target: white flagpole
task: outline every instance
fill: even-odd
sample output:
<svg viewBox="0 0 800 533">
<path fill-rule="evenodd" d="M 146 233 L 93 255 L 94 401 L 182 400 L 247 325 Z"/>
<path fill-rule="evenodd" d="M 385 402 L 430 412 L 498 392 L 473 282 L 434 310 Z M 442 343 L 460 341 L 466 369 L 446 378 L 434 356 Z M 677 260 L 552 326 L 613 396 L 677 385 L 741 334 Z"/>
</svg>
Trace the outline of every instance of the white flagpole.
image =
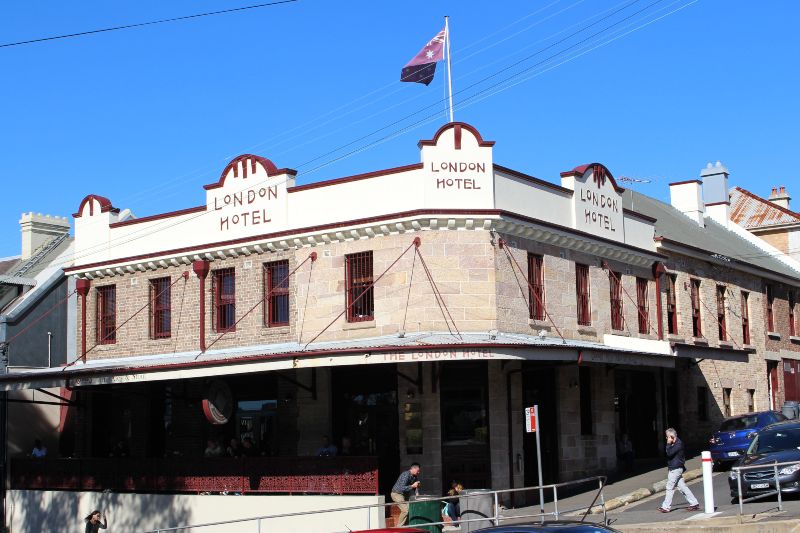
<svg viewBox="0 0 800 533">
<path fill-rule="evenodd" d="M 451 54 L 449 24 L 449 17 L 445 15 L 445 33 L 448 77 L 449 99 L 449 108 L 450 122 L 454 121 L 453 107 L 452 86 L 451 56 Z"/>
</svg>

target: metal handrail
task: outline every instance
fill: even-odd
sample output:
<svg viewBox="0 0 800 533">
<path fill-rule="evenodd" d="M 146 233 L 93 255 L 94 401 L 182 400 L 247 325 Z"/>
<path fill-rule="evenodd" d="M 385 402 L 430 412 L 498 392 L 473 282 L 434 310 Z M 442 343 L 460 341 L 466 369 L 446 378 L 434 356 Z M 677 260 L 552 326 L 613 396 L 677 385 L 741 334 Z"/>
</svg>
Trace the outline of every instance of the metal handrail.
<svg viewBox="0 0 800 533">
<path fill-rule="evenodd" d="M 603 492 L 607 476 L 594 476 L 577 480 L 560 483 L 511 489 L 489 490 L 457 496 L 448 496 L 428 498 L 424 501 L 442 501 L 451 500 L 456 497 L 461 498 L 474 498 L 492 495 L 494 502 L 494 515 L 471 519 L 459 519 L 459 523 L 491 520 L 498 526 L 502 520 L 525 518 L 540 518 L 543 523 L 546 516 L 554 516 L 557 521 L 561 514 L 586 510 L 580 520 L 582 523 L 599 498 L 601 503 L 604 525 L 608 522 Z M 533 514 L 506 516 L 500 515 L 499 495 L 528 491 L 553 489 L 554 502 L 557 502 L 557 491 L 559 487 L 563 487 L 589 483 L 594 481 L 599 483 L 597 492 L 589 506 L 559 511 L 557 503 L 554 512 L 544 512 Z M 325 513 L 330 513 L 346 511 L 389 507 L 396 506 L 396 501 L 380 504 L 371 504 L 319 510 L 305 511 L 260 516 L 182 526 L 174 526 L 145 531 L 141 533 L 162 533 L 199 528 L 250 522 L 256 521 L 256 532 L 261 533 L 261 520 L 297 517 Z M 431 522 L 422 524 L 414 524 L 414 526 L 445 525 L 445 522 Z"/>
<path fill-rule="evenodd" d="M 736 475 L 738 495 L 739 516 L 740 522 L 743 514 L 743 503 L 752 501 L 776 494 L 777 494 L 778 504 L 779 511 L 783 511 L 782 502 L 782 495 L 780 487 L 780 482 L 778 474 L 778 468 L 787 466 L 800 464 L 800 461 L 789 461 L 779 462 L 775 462 L 757 465 L 736 466 L 731 469 Z M 771 467 L 773 470 L 773 479 L 775 483 L 775 490 L 759 494 L 742 500 L 742 471 L 748 470 L 767 469 Z"/>
</svg>

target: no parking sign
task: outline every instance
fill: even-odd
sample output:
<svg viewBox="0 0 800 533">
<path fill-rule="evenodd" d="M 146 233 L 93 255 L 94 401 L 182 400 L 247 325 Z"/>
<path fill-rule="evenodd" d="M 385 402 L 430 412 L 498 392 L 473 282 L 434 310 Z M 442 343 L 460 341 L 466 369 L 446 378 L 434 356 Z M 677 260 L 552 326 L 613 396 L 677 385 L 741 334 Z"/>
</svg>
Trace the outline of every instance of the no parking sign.
<svg viewBox="0 0 800 533">
<path fill-rule="evenodd" d="M 525 408 L 525 416 L 526 432 L 529 433 L 536 432 L 537 428 L 537 410 L 536 406 Z"/>
</svg>

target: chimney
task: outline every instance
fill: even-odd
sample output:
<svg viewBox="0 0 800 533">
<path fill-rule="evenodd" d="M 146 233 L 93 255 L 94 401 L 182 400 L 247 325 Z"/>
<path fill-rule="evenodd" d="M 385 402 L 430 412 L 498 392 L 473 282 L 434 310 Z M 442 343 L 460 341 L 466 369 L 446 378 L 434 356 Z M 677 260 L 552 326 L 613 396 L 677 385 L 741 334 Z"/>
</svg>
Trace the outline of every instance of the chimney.
<svg viewBox="0 0 800 533">
<path fill-rule="evenodd" d="M 702 169 L 700 174 L 703 181 L 703 194 L 705 201 L 705 206 L 707 215 L 718 223 L 726 227 L 728 226 L 730 213 L 730 202 L 728 184 L 729 171 L 719 160 L 716 164 L 708 163 L 706 168 Z"/>
<path fill-rule="evenodd" d="M 701 187 L 703 183 L 699 180 L 689 180 L 669 184 L 670 190 L 670 202 L 672 206 L 687 216 L 700 226 L 704 226 L 704 207 L 702 199 L 702 192 Z"/>
<path fill-rule="evenodd" d="M 771 202 L 778 206 L 788 210 L 790 209 L 789 204 L 791 198 L 786 191 L 785 186 L 780 186 L 780 188 L 773 187 L 769 200 Z"/>
<path fill-rule="evenodd" d="M 20 225 L 22 241 L 21 252 L 21 260 L 28 260 L 39 248 L 49 242 L 56 237 L 69 232 L 70 228 L 70 223 L 66 217 L 54 216 L 31 213 L 23 213 L 19 221 Z"/>
</svg>

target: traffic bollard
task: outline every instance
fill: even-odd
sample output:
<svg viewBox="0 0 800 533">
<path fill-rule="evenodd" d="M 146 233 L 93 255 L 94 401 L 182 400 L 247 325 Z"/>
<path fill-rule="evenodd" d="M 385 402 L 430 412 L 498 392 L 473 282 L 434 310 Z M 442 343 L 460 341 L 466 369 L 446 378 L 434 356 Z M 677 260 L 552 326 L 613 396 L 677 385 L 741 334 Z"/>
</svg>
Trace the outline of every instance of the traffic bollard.
<svg viewBox="0 0 800 533">
<path fill-rule="evenodd" d="M 707 514 L 711 514 L 715 512 L 713 483 L 712 474 L 713 464 L 710 451 L 702 451 L 701 455 L 702 461 L 702 471 L 704 495 L 704 512 Z"/>
</svg>

